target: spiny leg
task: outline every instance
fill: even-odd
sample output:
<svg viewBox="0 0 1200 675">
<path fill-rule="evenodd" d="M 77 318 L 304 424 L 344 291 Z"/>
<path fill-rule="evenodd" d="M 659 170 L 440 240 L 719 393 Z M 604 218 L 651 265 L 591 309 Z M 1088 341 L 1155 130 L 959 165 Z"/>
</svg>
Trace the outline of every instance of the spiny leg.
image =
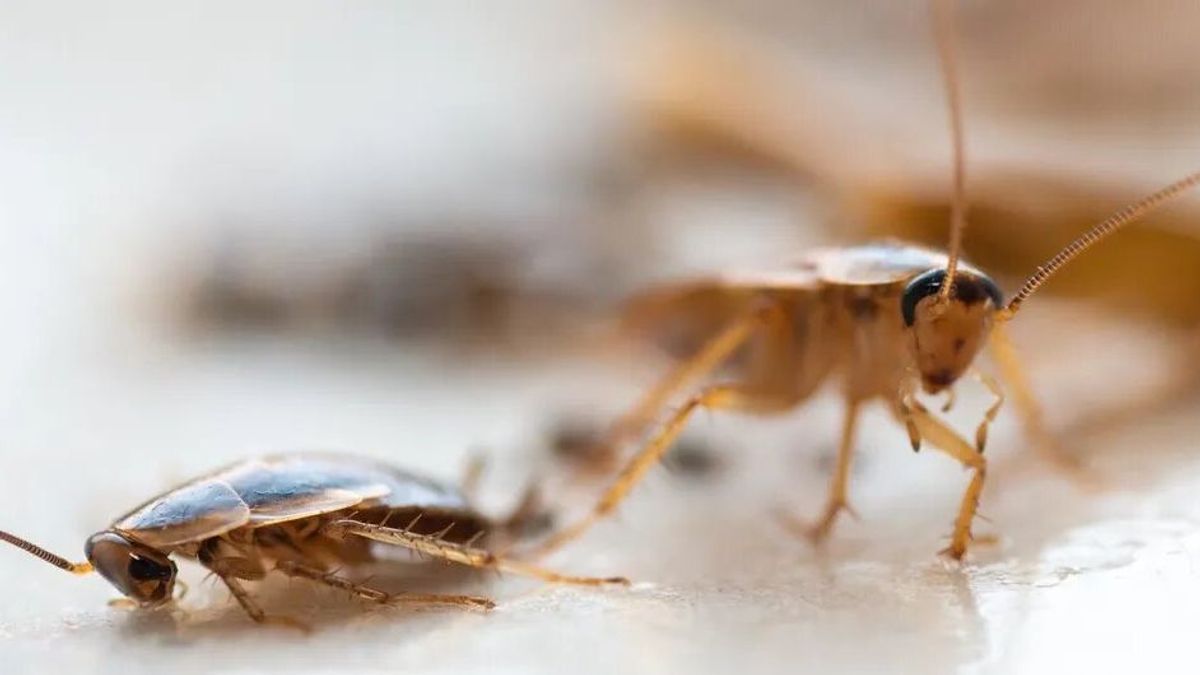
<svg viewBox="0 0 1200 675">
<path fill-rule="evenodd" d="M 441 533 L 430 535 L 419 534 L 406 529 L 393 528 L 344 518 L 329 524 L 323 530 L 328 534 L 336 537 L 348 534 L 403 547 L 424 555 L 472 567 L 492 569 L 537 578 L 548 582 L 592 586 L 611 584 L 627 585 L 629 581 L 622 577 L 601 578 L 564 575 L 553 571 L 472 546 L 470 542 L 460 544 L 444 540 Z"/>
<path fill-rule="evenodd" d="M 986 475 L 987 462 L 983 455 L 943 422 L 930 414 L 922 406 L 900 404 L 896 409 L 910 430 L 910 435 L 914 431 L 936 448 L 973 470 L 972 477 L 962 497 L 955 521 L 950 545 L 941 552 L 959 561 L 964 556 L 972 536 L 971 528 L 976 514 Z"/>
<path fill-rule="evenodd" d="M 307 624 L 289 617 L 267 615 L 253 598 L 250 592 L 241 585 L 241 580 L 259 580 L 265 576 L 265 570 L 260 559 L 256 556 L 251 556 L 227 540 L 219 539 L 210 539 L 200 550 L 198 556 L 200 563 L 218 577 L 224 583 L 243 610 L 257 623 L 279 625 L 307 632 L 311 630 Z"/>
<path fill-rule="evenodd" d="M 649 391 L 626 413 L 619 418 L 605 435 L 602 444 L 612 451 L 639 434 L 653 421 L 669 399 L 688 383 L 714 371 L 743 345 L 757 331 L 766 330 L 773 346 L 777 349 L 789 342 L 791 333 L 787 318 L 778 303 L 764 298 L 756 303 L 751 309 L 725 327 L 722 331 L 706 343 L 697 353 L 678 365 Z"/>
<path fill-rule="evenodd" d="M 707 388 L 687 401 L 643 448 L 629 460 L 612 485 L 598 501 L 589 514 L 571 526 L 560 531 L 535 548 L 532 553 L 535 557 L 544 556 L 577 538 L 593 525 L 610 514 L 652 467 L 658 463 L 682 431 L 690 417 L 700 408 L 719 409 L 742 409 L 762 412 L 788 409 L 795 405 L 796 397 L 774 396 L 752 392 L 740 386 L 720 385 Z"/>
<path fill-rule="evenodd" d="M 861 405 L 860 401 L 851 399 L 847 402 L 834 474 L 831 479 L 827 503 L 821 516 L 816 523 L 805 525 L 793 518 L 785 516 L 785 524 L 791 529 L 804 535 L 815 544 L 821 543 L 830 533 L 838 515 L 843 511 L 856 515 L 848 501 L 848 485 L 853 455 L 857 423 Z"/>
<path fill-rule="evenodd" d="M 1079 459 L 1066 453 L 1046 427 L 1042 407 L 1038 401 L 1004 323 L 1000 321 L 993 326 L 989 342 L 990 353 L 1000 372 L 1001 377 L 1012 395 L 1025 432 L 1037 452 L 1054 466 L 1080 479 L 1086 478 L 1083 466 Z"/>
<path fill-rule="evenodd" d="M 495 603 L 485 597 L 459 595 L 403 593 L 399 594 L 391 594 L 344 578 L 307 565 L 290 561 L 280 561 L 274 568 L 287 576 L 306 579 L 348 592 L 360 598 L 382 604 L 450 605 L 471 609 L 491 610 Z"/>
<path fill-rule="evenodd" d="M 272 616 L 266 614 L 236 577 L 224 571 L 209 567 L 222 581 L 245 612 L 257 623 L 279 625 L 307 632 L 311 632 L 311 627 L 303 622 L 286 616 Z"/>
</svg>

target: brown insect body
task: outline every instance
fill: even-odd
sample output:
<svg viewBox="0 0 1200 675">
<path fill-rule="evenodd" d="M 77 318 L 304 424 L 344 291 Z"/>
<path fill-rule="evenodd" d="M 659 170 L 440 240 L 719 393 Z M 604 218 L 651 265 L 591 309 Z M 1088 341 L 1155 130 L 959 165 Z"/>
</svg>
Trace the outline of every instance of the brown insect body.
<svg viewBox="0 0 1200 675">
<path fill-rule="evenodd" d="M 997 382 L 980 372 L 978 376 L 996 397 L 978 425 L 973 445 L 917 401 L 917 387 L 930 394 L 948 389 L 967 372 L 981 348 L 988 343 L 1036 448 L 1053 446 L 1042 425 L 1040 409 L 1003 327 L 1045 282 L 1101 240 L 1200 184 L 1198 171 L 1120 209 L 1076 238 L 1034 271 L 1006 305 L 990 277 L 960 261 L 967 214 L 965 140 L 951 0 L 932 0 L 931 9 L 950 122 L 952 158 L 952 195 L 947 254 L 893 242 L 817 251 L 782 273 L 727 275 L 652 291 L 635 301 L 628 323 L 658 336 L 684 357 L 678 366 L 640 399 L 610 430 L 602 443 L 613 451 L 640 437 L 655 421 L 667 403 L 689 383 L 728 369 L 733 372 L 732 382 L 704 385 L 663 422 L 626 464 L 589 514 L 547 539 L 535 552 L 545 554 L 575 539 L 612 512 L 677 439 L 691 416 L 701 407 L 778 415 L 799 405 L 833 374 L 840 374 L 846 407 L 835 470 L 824 512 L 812 527 L 790 524 L 817 542 L 827 535 L 840 512 L 848 509 L 849 472 L 861 404 L 881 398 L 906 428 L 914 451 L 925 441 L 973 471 L 955 518 L 948 554 L 958 560 L 966 553 L 988 466 L 983 454 L 990 426 L 1005 399 Z"/>
<path fill-rule="evenodd" d="M 566 576 L 497 555 L 483 548 L 486 537 L 518 523 L 496 524 L 471 506 L 465 495 L 458 489 L 371 460 L 336 454 L 284 454 L 241 462 L 188 482 L 144 503 L 88 539 L 85 549 L 88 563 L 72 563 L 9 533 L 0 532 L 0 538 L 75 574 L 96 571 L 142 608 L 160 606 L 171 602 L 177 569 L 170 556 L 194 559 L 217 575 L 251 617 L 260 622 L 271 621 L 240 582 L 259 580 L 272 571 L 316 581 L 376 602 L 456 605 L 487 610 L 493 603 L 486 598 L 458 595 L 390 594 L 336 575 L 335 570 L 367 563 L 375 559 L 374 543 L 391 544 L 428 557 L 480 568 L 493 568 L 557 582 L 591 585 L 625 582 L 618 578 L 600 579 Z"/>
<path fill-rule="evenodd" d="M 990 327 L 988 313 L 998 308 L 1001 301 L 993 283 L 980 270 L 963 265 L 954 308 L 939 315 L 936 332 L 918 320 L 909 325 L 903 307 L 904 292 L 919 275 L 945 269 L 946 254 L 890 240 L 866 245 L 813 250 L 782 273 L 727 274 L 658 288 L 631 300 L 626 329 L 646 335 L 676 354 L 694 354 L 706 340 L 726 325 L 757 307 L 773 308 L 788 319 L 773 332 L 765 331 L 730 358 L 725 373 L 755 389 L 800 403 L 830 378 L 839 376 L 846 397 L 862 401 L 878 397 L 894 404 L 914 375 L 921 375 L 925 390 L 934 393 L 958 380 L 982 345 Z"/>
</svg>

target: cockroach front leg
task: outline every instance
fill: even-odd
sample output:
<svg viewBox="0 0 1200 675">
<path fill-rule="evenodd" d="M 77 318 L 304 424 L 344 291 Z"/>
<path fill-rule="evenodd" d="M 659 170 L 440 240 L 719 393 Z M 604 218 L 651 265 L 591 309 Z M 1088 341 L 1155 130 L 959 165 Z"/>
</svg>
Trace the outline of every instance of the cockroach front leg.
<svg viewBox="0 0 1200 675">
<path fill-rule="evenodd" d="M 932 445 L 973 471 L 971 479 L 962 497 L 955 522 L 950 545 L 941 552 L 956 560 L 962 559 L 972 538 L 972 525 L 976 515 L 986 476 L 987 462 L 984 455 L 943 422 L 932 415 L 921 406 L 900 402 L 895 410 L 911 433 L 917 434 L 918 440 L 914 445 L 919 448 L 919 439 L 925 439 Z"/>
<path fill-rule="evenodd" d="M 999 384 L 993 377 L 978 371 L 974 371 L 974 375 L 987 387 L 994 397 L 992 405 L 986 410 L 983 418 L 976 430 L 976 448 L 980 453 L 984 452 L 987 443 L 989 427 L 994 421 L 1005 400 L 1005 395 Z"/>
<path fill-rule="evenodd" d="M 213 567 L 208 567 L 225 585 L 238 603 L 250 618 L 256 622 L 262 624 L 278 625 L 308 633 L 312 628 L 307 624 L 291 617 L 267 615 L 248 590 L 243 586 L 238 578 L 227 571 L 223 571 Z"/>
</svg>

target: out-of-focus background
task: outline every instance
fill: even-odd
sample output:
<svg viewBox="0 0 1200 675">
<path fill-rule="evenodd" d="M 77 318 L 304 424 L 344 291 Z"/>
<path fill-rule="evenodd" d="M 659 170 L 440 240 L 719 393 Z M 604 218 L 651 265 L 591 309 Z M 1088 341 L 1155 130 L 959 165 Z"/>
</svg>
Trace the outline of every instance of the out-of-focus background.
<svg viewBox="0 0 1200 675">
<path fill-rule="evenodd" d="M 605 424 L 666 366 L 611 336 L 622 297 L 657 280 L 704 270 L 771 269 L 809 246 L 895 235 L 937 245 L 945 237 L 948 129 L 924 2 L 519 2 L 486 7 L 460 2 L 6 3 L 0 8 L 0 317 L 0 526 L 76 557 L 87 534 L 171 484 L 226 462 L 281 449 L 332 449 L 370 455 L 453 482 L 473 451 L 489 456 L 483 507 L 501 513 L 531 476 L 545 477 L 565 513 L 583 509 L 599 483 L 565 479 L 564 435 Z M 989 443 L 994 462 L 979 531 L 999 536 L 958 569 L 936 559 L 967 475 L 935 453 L 911 454 L 903 431 L 873 410 L 862 433 L 852 495 L 863 520 L 843 522 L 822 554 L 786 533 L 771 515 L 780 508 L 808 517 L 821 506 L 839 420 L 837 401 L 823 394 L 787 419 L 697 418 L 672 469 L 657 469 L 615 518 L 551 561 L 558 568 L 637 579 L 633 590 L 586 592 L 466 575 L 462 586 L 498 596 L 501 608 L 486 616 L 375 610 L 296 584 L 266 585 L 264 604 L 318 625 L 311 638 L 254 626 L 196 567 L 185 567 L 187 615 L 139 617 L 104 605 L 113 592 L 100 578 L 72 579 L 14 549 L 0 551 L 3 672 L 729 672 L 970 672 L 1123 671 L 1190 672 L 1194 627 L 1200 619 L 1200 489 L 1193 375 L 1200 315 L 1200 201 L 1192 197 L 1119 236 L 1045 290 L 1014 327 L 1055 432 L 1096 480 L 1084 486 L 1036 457 L 1005 410 Z M 1193 2 L 969 2 L 958 8 L 973 209 L 966 253 L 1010 288 L 1091 221 L 1194 168 L 1200 153 L 1200 10 Z M 989 399 L 965 382 L 952 421 L 970 430 Z"/>
</svg>

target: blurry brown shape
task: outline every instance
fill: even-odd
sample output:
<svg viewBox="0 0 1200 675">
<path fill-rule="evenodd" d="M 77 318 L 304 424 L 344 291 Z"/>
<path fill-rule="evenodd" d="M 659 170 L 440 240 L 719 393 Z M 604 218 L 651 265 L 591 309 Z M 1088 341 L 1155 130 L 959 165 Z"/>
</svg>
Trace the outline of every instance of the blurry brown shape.
<svg viewBox="0 0 1200 675">
<path fill-rule="evenodd" d="M 541 276 L 530 271 L 535 265 L 530 243 L 506 234 L 395 234 L 363 252 L 321 264 L 309 264 L 305 257 L 259 242 L 238 246 L 228 244 L 207 258 L 207 266 L 187 294 L 183 313 L 189 325 L 206 330 L 250 329 L 283 332 L 327 331 L 336 334 L 367 334 L 407 340 L 433 340 L 450 347 L 525 351 L 570 348 L 573 339 L 589 335 L 623 285 L 614 278 L 611 284 L 592 283 L 605 263 L 601 254 L 589 259 L 586 249 L 566 252 L 582 260 Z"/>
<path fill-rule="evenodd" d="M 556 422 L 548 434 L 548 447 L 555 460 L 567 466 L 570 472 L 584 478 L 605 476 L 616 468 L 619 459 L 613 446 L 604 443 L 601 426 L 578 419 L 564 419 Z"/>
</svg>

